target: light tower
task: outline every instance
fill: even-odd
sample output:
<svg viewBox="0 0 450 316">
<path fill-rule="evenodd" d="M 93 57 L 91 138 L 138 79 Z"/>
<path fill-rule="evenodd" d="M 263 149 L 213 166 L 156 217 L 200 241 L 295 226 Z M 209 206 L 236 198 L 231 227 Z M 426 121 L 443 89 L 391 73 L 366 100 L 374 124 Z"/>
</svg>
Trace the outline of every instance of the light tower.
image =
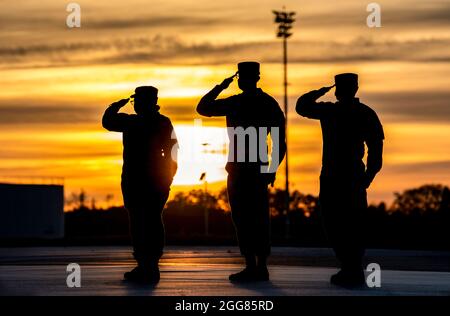
<svg viewBox="0 0 450 316">
<path fill-rule="evenodd" d="M 277 11 L 275 10 L 271 11 L 275 14 L 275 18 L 274 22 L 278 25 L 277 38 L 282 38 L 283 42 L 283 57 L 284 79 L 283 85 L 284 87 L 284 110 L 286 118 L 286 142 L 287 144 L 288 124 L 288 93 L 287 89 L 288 85 L 287 74 L 287 39 L 293 34 L 291 30 L 293 24 L 295 20 L 295 12 L 287 12 L 283 6 L 282 11 Z M 285 201 L 286 223 L 285 221 L 286 229 L 285 233 L 288 240 L 290 234 L 289 205 L 290 196 L 289 193 L 289 178 L 288 155 L 288 145 L 286 149 L 285 166 Z"/>
</svg>

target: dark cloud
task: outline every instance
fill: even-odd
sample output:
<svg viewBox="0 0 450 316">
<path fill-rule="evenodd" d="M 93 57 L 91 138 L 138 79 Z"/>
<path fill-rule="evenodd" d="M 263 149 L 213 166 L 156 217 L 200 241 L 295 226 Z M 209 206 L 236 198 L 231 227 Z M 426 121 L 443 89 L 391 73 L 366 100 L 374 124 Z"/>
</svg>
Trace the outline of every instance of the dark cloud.
<svg viewBox="0 0 450 316">
<path fill-rule="evenodd" d="M 0 152 L 0 159 L 27 159 L 31 156 L 35 159 L 44 160 L 65 159 L 63 158 L 78 159 L 86 159 L 102 157 L 117 157 L 121 153 L 113 150 L 99 149 L 97 144 L 93 144 L 89 147 L 87 146 L 82 147 L 67 143 L 58 145 L 51 144 L 42 142 L 39 148 L 35 146 L 35 142 L 31 141 L 27 143 L 27 148 L 20 149 L 14 147 L 14 150 L 4 151 Z M 45 147 L 45 151 L 41 149 Z"/>
<path fill-rule="evenodd" d="M 382 19 L 385 26 L 393 25 L 397 26 L 402 25 L 406 27 L 413 25 L 417 27 L 422 25 L 427 26 L 436 25 L 444 27 L 448 27 L 450 23 L 450 3 L 446 2 L 442 2 L 434 5 L 430 4 L 427 5 L 424 1 L 422 5 L 405 7 L 394 10 L 382 10 Z"/>
<path fill-rule="evenodd" d="M 52 104 L 38 105 L 36 101 L 16 101 L 13 103 L 0 104 L 0 125 L 39 124 L 68 124 L 91 123 L 98 123 L 99 127 L 104 109 L 97 106 L 90 108 L 86 106 L 80 106 L 72 104 L 61 104 L 60 106 Z M 192 123 L 194 118 L 198 117 L 195 108 L 196 102 L 194 103 L 187 103 L 183 105 L 176 105 L 166 104 L 161 106 L 161 113 L 168 116 L 172 119 L 178 122 L 182 121 Z"/>
<path fill-rule="evenodd" d="M 73 124 L 99 121 L 99 115 L 98 111 L 84 107 L 74 106 L 70 106 L 36 105 L 31 106 L 15 104 L 16 105 L 0 105 L 0 125 L 29 124 L 65 124 L 69 123 Z"/>
<path fill-rule="evenodd" d="M 292 42 L 290 47 L 292 52 L 290 58 L 290 62 L 304 63 L 343 62 L 374 61 L 406 61 L 429 62 L 438 62 L 450 60 L 450 39 L 432 39 L 410 40 L 403 41 L 399 40 L 390 40 L 378 41 L 368 37 L 358 37 L 348 42 L 320 42 L 316 41 L 302 42 Z M 266 58 L 266 62 L 274 62 L 278 60 L 272 55 Z"/>
<path fill-rule="evenodd" d="M 401 2 L 396 6 L 380 4 L 381 10 L 381 19 L 382 27 L 388 28 L 397 27 L 403 27 L 407 28 L 424 26 L 427 27 L 433 26 L 446 27 L 450 26 L 450 5 L 448 2 L 434 3 L 423 1 L 421 3 L 401 5 Z M 367 16 L 371 13 L 366 11 L 366 7 L 369 2 L 366 3 L 362 2 L 359 9 L 353 8 L 349 10 L 347 6 L 339 7 L 332 11 L 328 10 L 323 10 L 317 13 L 304 12 L 299 18 L 299 23 L 306 28 L 310 28 L 314 27 L 321 28 L 327 28 L 331 27 L 338 28 L 359 25 L 366 28 L 366 22 Z"/>
<path fill-rule="evenodd" d="M 230 44 L 214 44 L 209 42 L 193 43 L 186 43 L 177 37 L 156 35 L 156 36 L 93 42 L 80 42 L 49 45 L 9 46 L 5 45 L 0 48 L 0 57 L 5 68 L 26 61 L 38 64 L 44 62 L 49 66 L 88 64 L 147 63 L 184 64 L 215 64 L 234 63 L 240 56 L 251 54 L 263 62 L 279 62 L 279 45 L 278 41 L 258 42 L 250 42 Z M 396 61 L 439 62 L 450 61 L 450 38 L 443 38 L 403 41 L 395 40 L 377 41 L 370 38 L 359 37 L 347 42 L 290 41 L 290 63 L 314 63 L 370 61 Z"/>
<path fill-rule="evenodd" d="M 362 90 L 360 94 L 361 101 L 375 109 L 383 121 L 434 122 L 450 122 L 450 92 L 436 91 L 416 92 L 366 93 Z M 96 106 L 89 107 L 70 104 L 39 104 L 35 101 L 16 100 L 12 103 L 4 100 L 0 107 L 0 125 L 33 123 L 38 124 L 48 124 L 87 123 L 100 122 L 103 109 Z M 161 104 L 161 113 L 168 116 L 177 121 L 191 122 L 197 115 L 195 107 L 198 100 L 192 99 L 183 104 Z M 311 124 L 292 112 L 291 119 L 293 124 Z M 291 98 L 291 110 L 293 111 L 296 98 Z"/>
<path fill-rule="evenodd" d="M 122 30 L 126 28 L 156 28 L 172 26 L 185 28 L 186 27 L 199 27 L 197 26 L 205 27 L 213 25 L 222 24 L 223 20 L 222 19 L 205 17 L 194 17 L 186 15 L 184 16 L 143 16 L 125 19 L 121 17 L 110 19 L 86 19 L 86 23 L 82 27 L 92 28 L 100 30 L 107 30 L 118 29 Z"/>
<path fill-rule="evenodd" d="M 312 174 L 310 173 L 316 174 L 319 176 L 321 170 L 321 166 L 320 163 L 315 165 L 305 164 L 300 163 L 289 167 L 291 173 L 292 172 L 299 175 L 304 174 Z"/>
<path fill-rule="evenodd" d="M 450 174 L 450 161 L 446 160 L 442 161 L 420 162 L 414 163 L 392 164 L 385 165 L 384 168 L 386 171 L 393 172 L 400 174 L 405 173 L 411 173 L 416 174 L 421 173 L 426 174 L 437 173 L 446 174 Z"/>
<path fill-rule="evenodd" d="M 182 121 L 186 122 L 190 122 L 192 123 L 194 119 L 198 117 L 198 115 L 196 112 L 196 103 L 191 103 L 193 104 L 179 105 L 162 105 L 161 108 L 161 113 L 177 120 L 177 122 Z"/>
<path fill-rule="evenodd" d="M 362 101 L 375 109 L 380 113 L 384 115 L 390 116 L 397 121 L 401 120 L 410 121 L 417 121 L 450 122 L 450 92 L 434 91 L 428 91 L 426 92 L 399 92 L 385 93 L 367 94 L 361 93 Z"/>
</svg>

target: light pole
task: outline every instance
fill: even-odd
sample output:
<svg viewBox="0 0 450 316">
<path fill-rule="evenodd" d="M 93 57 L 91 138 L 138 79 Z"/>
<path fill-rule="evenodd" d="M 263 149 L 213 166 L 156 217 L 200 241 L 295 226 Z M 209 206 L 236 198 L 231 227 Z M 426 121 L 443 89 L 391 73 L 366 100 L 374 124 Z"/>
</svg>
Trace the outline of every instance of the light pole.
<svg viewBox="0 0 450 316">
<path fill-rule="evenodd" d="M 295 19 L 294 17 L 296 13 L 294 12 L 287 12 L 283 6 L 282 11 L 277 11 L 275 10 L 271 11 L 275 14 L 275 18 L 274 22 L 278 25 L 277 38 L 283 38 L 283 52 L 284 84 L 284 110 L 286 118 L 285 126 L 286 132 L 286 144 L 288 131 L 287 127 L 288 123 L 288 93 L 287 89 L 288 85 L 287 74 L 287 40 L 292 34 L 291 29 Z M 285 233 L 288 240 L 290 233 L 289 206 L 290 195 L 289 194 L 289 178 L 288 155 L 288 145 L 286 149 L 285 166 L 285 200 L 286 222 L 285 221 L 286 229 Z"/>
<path fill-rule="evenodd" d="M 200 177 L 199 180 L 199 181 L 203 181 L 204 185 L 204 196 L 203 200 L 204 206 L 204 231 L 205 237 L 208 237 L 209 235 L 209 212 L 207 204 L 207 185 L 206 172 L 203 172 Z"/>
</svg>

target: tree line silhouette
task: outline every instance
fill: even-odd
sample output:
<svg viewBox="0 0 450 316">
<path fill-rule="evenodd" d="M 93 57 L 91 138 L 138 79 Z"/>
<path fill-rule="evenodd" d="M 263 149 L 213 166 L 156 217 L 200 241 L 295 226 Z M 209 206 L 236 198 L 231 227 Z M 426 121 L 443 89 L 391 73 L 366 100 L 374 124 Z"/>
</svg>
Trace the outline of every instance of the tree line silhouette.
<svg viewBox="0 0 450 316">
<path fill-rule="evenodd" d="M 450 249 L 448 241 L 450 236 L 448 228 L 450 223 L 450 190 L 448 186 L 437 184 L 428 184 L 400 192 L 394 193 L 394 200 L 390 206 L 383 202 L 369 206 L 369 216 L 365 228 L 369 233 L 368 246 L 372 248 Z M 236 244 L 226 188 L 216 193 L 194 190 L 176 193 L 172 199 L 168 201 L 163 214 L 166 232 L 166 243 L 171 244 L 188 244 L 221 245 Z M 269 196 L 272 225 L 272 244 L 277 245 L 304 246 L 309 247 L 328 247 L 320 216 L 320 208 L 317 196 L 296 191 L 290 192 L 289 233 L 286 233 L 286 214 L 284 210 L 285 196 L 284 189 L 270 189 Z M 126 244 L 130 242 L 129 237 L 128 214 L 123 207 L 112 206 L 107 208 L 97 208 L 94 200 L 89 198 L 83 190 L 80 194 L 73 194 L 69 200 L 73 208 L 65 213 L 66 243 L 97 244 Z"/>
</svg>

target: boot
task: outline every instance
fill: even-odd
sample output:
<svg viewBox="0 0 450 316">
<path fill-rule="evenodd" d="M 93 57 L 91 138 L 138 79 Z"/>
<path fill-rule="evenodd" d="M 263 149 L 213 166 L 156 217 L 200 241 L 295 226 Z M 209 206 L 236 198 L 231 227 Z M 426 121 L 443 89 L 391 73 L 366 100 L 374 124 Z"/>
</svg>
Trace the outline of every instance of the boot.
<svg viewBox="0 0 450 316">
<path fill-rule="evenodd" d="M 160 272 L 158 267 L 146 267 L 138 265 L 137 267 L 130 271 L 125 273 L 124 275 L 124 279 L 128 281 L 143 284 L 156 284 L 159 282 L 160 278 Z"/>
<path fill-rule="evenodd" d="M 340 270 L 339 272 L 331 276 L 330 283 L 341 287 L 349 288 L 360 287 L 364 285 L 365 285 L 365 279 L 364 272 L 361 270 L 356 270 L 350 271 L 344 270 Z"/>
</svg>

